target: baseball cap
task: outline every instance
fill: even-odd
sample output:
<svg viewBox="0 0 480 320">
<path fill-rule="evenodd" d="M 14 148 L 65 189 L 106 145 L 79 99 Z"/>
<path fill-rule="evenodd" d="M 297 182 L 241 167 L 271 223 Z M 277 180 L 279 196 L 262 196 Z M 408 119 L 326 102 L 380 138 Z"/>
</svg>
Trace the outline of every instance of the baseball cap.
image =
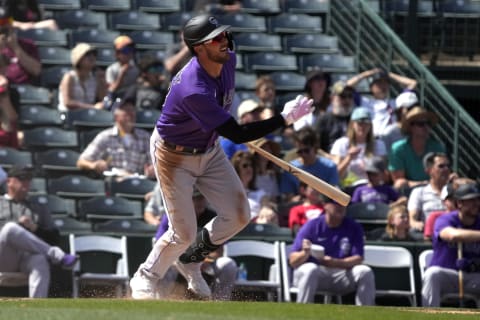
<svg viewBox="0 0 480 320">
<path fill-rule="evenodd" d="M 369 109 L 365 107 L 358 107 L 354 109 L 351 116 L 351 121 L 367 120 L 370 121 L 372 120 L 372 115 Z"/>
<path fill-rule="evenodd" d="M 257 109 L 263 109 L 259 104 L 258 102 L 252 99 L 246 99 L 248 100 L 244 100 L 238 107 L 237 111 L 237 115 L 238 119 L 241 119 L 243 116 L 244 115 L 253 111 Z"/>
<path fill-rule="evenodd" d="M 114 46 L 116 50 L 120 50 L 128 46 L 133 46 L 134 44 L 133 40 L 128 36 L 125 35 L 121 35 L 114 39 Z"/>
<path fill-rule="evenodd" d="M 370 157 L 366 158 L 365 166 L 365 170 L 368 174 L 368 172 L 377 173 L 384 172 L 386 168 L 385 163 L 385 162 L 381 157 L 375 156 L 374 157 Z"/>
<path fill-rule="evenodd" d="M 468 183 L 466 184 L 460 185 L 457 189 L 454 194 L 454 197 L 458 200 L 467 200 L 476 198 L 480 197 L 480 189 L 477 183 Z"/>
<path fill-rule="evenodd" d="M 445 200 L 454 196 L 453 184 L 451 183 L 452 182 L 448 183 L 442 188 L 440 196 L 441 200 Z"/>
<path fill-rule="evenodd" d="M 397 97 L 395 101 L 396 108 L 408 108 L 412 107 L 417 104 L 418 104 L 418 100 L 417 95 L 413 92 L 404 92 L 397 96 Z"/>
<path fill-rule="evenodd" d="M 16 166 L 12 166 L 8 172 L 8 177 L 20 179 L 18 180 L 31 180 L 33 177 L 33 168 L 25 166 L 24 166 L 14 165 Z"/>
</svg>

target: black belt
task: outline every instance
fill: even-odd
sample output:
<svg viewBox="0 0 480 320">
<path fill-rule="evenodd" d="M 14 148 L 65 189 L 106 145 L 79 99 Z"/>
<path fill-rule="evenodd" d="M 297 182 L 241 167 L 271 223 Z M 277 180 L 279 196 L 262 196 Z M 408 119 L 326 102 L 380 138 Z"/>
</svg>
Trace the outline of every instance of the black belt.
<svg viewBox="0 0 480 320">
<path fill-rule="evenodd" d="M 190 154 L 203 154 L 209 151 L 212 148 L 205 149 L 189 147 L 177 145 L 174 144 L 163 140 L 163 145 L 167 148 L 173 151 Z"/>
</svg>

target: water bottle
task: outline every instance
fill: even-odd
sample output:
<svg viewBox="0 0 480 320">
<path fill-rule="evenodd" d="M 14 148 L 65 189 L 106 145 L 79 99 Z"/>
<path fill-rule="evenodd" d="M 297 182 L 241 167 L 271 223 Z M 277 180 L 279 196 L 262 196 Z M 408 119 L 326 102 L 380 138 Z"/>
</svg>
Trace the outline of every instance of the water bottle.
<svg viewBox="0 0 480 320">
<path fill-rule="evenodd" d="M 237 278 L 239 281 L 246 281 L 247 279 L 247 270 L 244 263 L 242 262 L 239 267 L 238 271 Z"/>
</svg>

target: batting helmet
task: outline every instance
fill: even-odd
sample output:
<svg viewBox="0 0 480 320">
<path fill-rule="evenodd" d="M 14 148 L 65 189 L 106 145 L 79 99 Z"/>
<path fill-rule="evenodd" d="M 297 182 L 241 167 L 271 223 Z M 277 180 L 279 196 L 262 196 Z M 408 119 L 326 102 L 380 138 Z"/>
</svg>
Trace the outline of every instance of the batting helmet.
<svg viewBox="0 0 480 320">
<path fill-rule="evenodd" d="M 185 42 L 189 49 L 193 52 L 193 47 L 215 37 L 229 28 L 230 28 L 230 25 L 223 25 L 219 24 L 218 20 L 213 16 L 205 15 L 201 15 L 192 18 L 186 23 L 183 29 L 183 38 Z"/>
</svg>

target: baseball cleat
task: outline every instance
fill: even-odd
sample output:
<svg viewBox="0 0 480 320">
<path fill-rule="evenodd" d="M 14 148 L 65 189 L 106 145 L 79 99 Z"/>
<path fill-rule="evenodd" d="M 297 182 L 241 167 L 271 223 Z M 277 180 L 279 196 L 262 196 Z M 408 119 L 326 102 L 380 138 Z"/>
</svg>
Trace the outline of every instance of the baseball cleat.
<svg viewBox="0 0 480 320">
<path fill-rule="evenodd" d="M 143 300 L 148 299 L 156 299 L 156 281 L 147 277 L 140 272 L 137 271 L 134 275 L 130 281 L 131 295 L 133 299 L 139 299 Z"/>
<path fill-rule="evenodd" d="M 179 261 L 178 260 L 175 264 L 178 270 L 187 281 L 188 285 L 188 290 L 201 300 L 207 300 L 211 298 L 211 290 L 207 283 L 203 277 L 201 271 L 201 263 L 191 263 L 185 264 Z"/>
</svg>

